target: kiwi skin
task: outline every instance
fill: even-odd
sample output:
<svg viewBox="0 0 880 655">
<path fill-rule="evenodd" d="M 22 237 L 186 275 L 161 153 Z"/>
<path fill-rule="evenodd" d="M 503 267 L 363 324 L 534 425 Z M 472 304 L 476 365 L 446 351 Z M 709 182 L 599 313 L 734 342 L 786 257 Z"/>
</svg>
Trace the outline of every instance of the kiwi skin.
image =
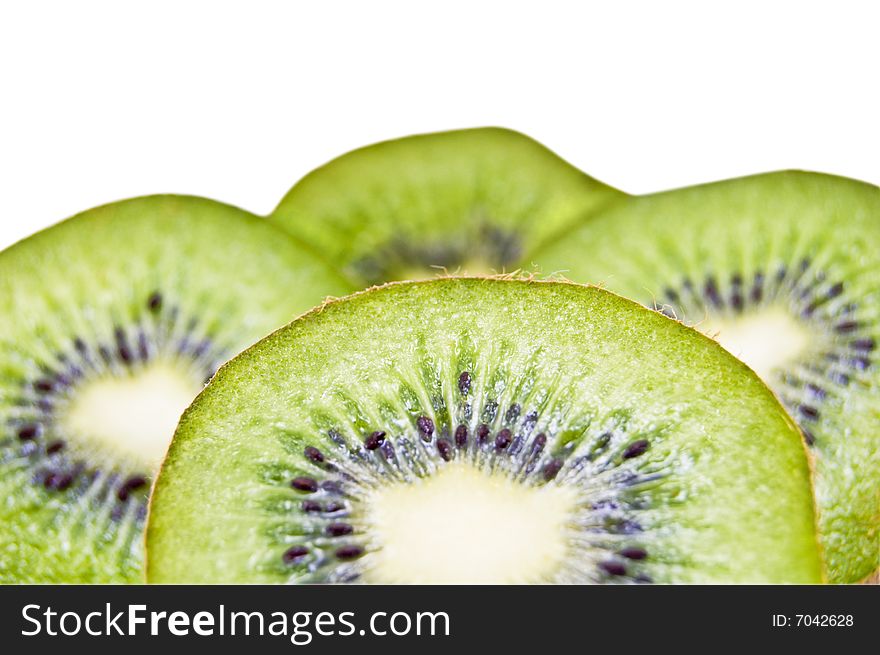
<svg viewBox="0 0 880 655">
<path fill-rule="evenodd" d="M 806 355 L 762 374 L 798 423 L 815 464 L 814 475 L 822 538 L 831 582 L 857 582 L 880 567 L 880 522 L 877 394 L 880 384 L 876 345 L 880 343 L 877 312 L 880 301 L 880 187 L 843 177 L 798 171 L 781 171 L 641 196 L 596 215 L 562 241 L 549 245 L 534 256 L 543 270 L 561 270 L 577 281 L 598 283 L 709 332 L 722 323 L 760 315 L 760 311 L 779 311 L 808 335 Z"/>
<path fill-rule="evenodd" d="M 310 172 L 290 189 L 268 219 L 322 253 L 359 288 L 392 280 L 432 278 L 442 271 L 463 274 L 502 273 L 531 266 L 530 253 L 600 208 L 626 197 L 623 193 L 593 179 L 533 139 L 507 128 L 487 127 L 415 135 L 377 143 L 348 152 Z"/>
<path fill-rule="evenodd" d="M 525 340 L 546 331 L 543 320 L 583 311 L 584 319 L 560 330 L 567 338 L 586 340 L 599 362 L 613 357 L 622 330 L 631 332 L 627 345 L 648 368 L 669 358 L 672 372 L 686 358 L 706 371 L 707 398 L 694 397 L 690 372 L 680 377 L 662 370 L 663 385 L 671 385 L 661 404 L 684 398 L 695 407 L 712 407 L 707 416 L 721 412 L 718 401 L 730 392 L 742 402 L 759 400 L 737 428 L 712 429 L 713 439 L 696 441 L 688 447 L 693 454 L 723 453 L 728 435 L 738 454 L 729 461 L 739 471 L 709 487 L 728 486 L 739 499 L 694 519 L 697 526 L 709 521 L 725 533 L 693 548 L 693 558 L 706 558 L 705 567 L 676 573 L 660 570 L 658 581 L 728 582 L 781 581 L 816 582 L 822 581 L 806 455 L 793 423 L 761 381 L 714 342 L 690 329 L 607 292 L 569 283 L 489 278 L 458 278 L 415 283 L 392 283 L 326 304 L 266 338 L 224 366 L 213 381 L 184 414 L 151 501 L 148 534 L 148 581 L 153 582 L 278 582 L 291 574 L 282 568 L 283 543 L 267 546 L 265 538 L 277 529 L 262 523 L 263 493 L 295 508 L 300 487 L 307 492 L 313 481 L 294 477 L 316 470 L 301 458 L 312 447 L 335 459 L 334 444 L 320 435 L 296 437 L 309 429 L 292 417 L 318 410 L 318 398 L 335 397 L 337 374 L 346 378 L 345 388 L 357 394 L 361 379 L 379 380 L 384 370 L 365 376 L 377 358 L 385 362 L 391 342 L 407 351 L 411 333 L 426 324 L 442 333 L 456 325 L 472 325 L 478 307 L 481 319 L 505 317 L 499 326 L 539 312 L 537 324 L 515 323 L 514 334 Z M 790 475 L 769 482 L 782 487 L 762 501 L 750 497 L 757 467 L 788 469 Z M 741 441 L 737 431 L 754 429 L 779 442 L 783 459 L 769 464 L 763 451 Z M 291 472 L 277 479 L 279 490 L 267 489 L 252 479 L 258 462 Z M 654 385 L 625 367 L 610 374 L 617 381 L 605 390 L 612 397 L 615 384 L 650 388 Z M 451 391 L 460 387 L 457 366 L 446 371 Z M 766 541 L 766 548 L 735 543 L 745 535 Z M 409 379 L 409 363 L 388 360 L 388 365 Z M 778 514 L 768 507 L 786 496 L 794 503 Z M 443 429 L 440 408 L 430 425 L 438 439 Z M 450 339 L 447 333 L 442 343 L 467 344 L 467 336 Z M 400 321 L 397 312 L 419 318 L 410 325 Z M 484 371 L 472 383 L 492 374 L 474 361 L 473 370 Z M 496 330 L 491 338 L 499 347 L 507 340 Z M 564 351 L 576 359 L 585 355 L 574 346 Z M 538 362 L 530 372 L 542 377 L 546 369 Z M 285 398 L 283 412 L 272 404 L 276 397 Z M 795 521 L 774 538 L 780 522 Z M 248 385 L 261 387 L 257 397 L 249 396 Z M 486 299 L 493 296 L 504 309 L 500 311 Z M 383 337 L 385 331 L 397 335 L 388 342 Z M 520 356 L 509 355 L 513 369 Z M 276 428 L 289 437 L 271 436 Z M 468 335 L 479 342 L 478 330 Z"/>
<path fill-rule="evenodd" d="M 343 293 L 349 289 L 322 261 L 258 217 L 225 204 L 189 196 L 161 195 L 130 199 L 91 209 L 35 234 L 0 253 L 0 489 L 5 500 L 0 511 L 0 550 L 16 555 L 0 558 L 0 583 L 102 583 L 143 582 L 142 533 L 152 465 L 123 455 L 60 428 L 59 412 L 72 401 L 82 383 L 104 378 L 137 376 L 141 369 L 165 356 L 184 363 L 194 373 L 192 398 L 222 361 L 327 296 Z"/>
</svg>

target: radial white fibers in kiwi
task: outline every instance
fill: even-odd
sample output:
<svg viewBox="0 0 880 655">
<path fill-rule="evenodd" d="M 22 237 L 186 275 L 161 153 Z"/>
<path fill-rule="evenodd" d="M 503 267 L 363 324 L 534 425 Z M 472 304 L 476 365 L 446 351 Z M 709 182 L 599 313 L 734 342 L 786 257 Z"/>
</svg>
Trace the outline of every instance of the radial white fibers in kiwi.
<svg viewBox="0 0 880 655">
<path fill-rule="evenodd" d="M 876 345 L 880 342 L 880 188 L 852 180 L 817 174 L 785 172 L 727 181 L 637 198 L 603 214 L 535 257 L 545 271 L 561 271 L 575 281 L 600 283 L 699 328 L 753 368 L 774 390 L 800 426 L 815 460 L 815 488 L 830 579 L 839 583 L 860 580 L 880 566 L 880 362 Z"/>
<path fill-rule="evenodd" d="M 529 253 L 547 239 L 623 194 L 593 179 L 526 135 L 500 128 L 480 128 L 419 135 L 379 143 L 344 154 L 307 175 L 290 190 L 269 219 L 315 247 L 360 286 L 394 280 L 431 278 L 442 272 L 479 274 L 503 272 L 530 267 Z"/>
<path fill-rule="evenodd" d="M 147 532 L 148 580 L 166 583 L 366 582 L 375 583 L 694 582 L 817 582 L 822 578 L 807 457 L 799 433 L 781 405 L 754 373 L 708 338 L 672 320 L 606 291 L 574 284 L 473 278 L 390 284 L 326 305 L 276 332 L 225 365 L 183 416 L 156 484 Z"/>
<path fill-rule="evenodd" d="M 321 300 L 344 291 L 343 283 L 312 255 L 263 220 L 226 205 L 192 197 L 156 196 L 120 202 L 86 212 L 26 239 L 0 254 L 0 519 L 0 582 L 126 582 L 142 580 L 142 538 L 148 488 L 183 411 L 223 361 Z"/>
</svg>

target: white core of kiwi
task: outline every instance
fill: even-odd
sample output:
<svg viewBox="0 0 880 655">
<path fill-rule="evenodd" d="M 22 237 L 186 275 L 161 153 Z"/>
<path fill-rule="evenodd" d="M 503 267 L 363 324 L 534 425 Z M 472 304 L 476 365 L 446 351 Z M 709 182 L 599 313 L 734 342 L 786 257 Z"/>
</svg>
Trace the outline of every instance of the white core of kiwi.
<svg viewBox="0 0 880 655">
<path fill-rule="evenodd" d="M 157 469 L 165 454 L 181 414 L 201 389 L 201 382 L 183 366 L 174 362 L 157 360 L 129 374 L 103 376 L 83 383 L 76 391 L 61 419 L 64 431 L 136 462 L 152 471 Z"/>
<path fill-rule="evenodd" d="M 564 562 L 567 552 L 567 527 L 575 512 L 576 496 L 573 490 L 552 484 L 530 488 L 502 475 L 494 475 L 466 463 L 455 463 L 439 470 L 435 475 L 409 483 L 401 482 L 372 491 L 365 505 L 374 547 L 365 559 L 365 579 L 375 583 L 470 584 L 528 583 L 551 578 Z"/>
<path fill-rule="evenodd" d="M 768 380 L 774 371 L 799 358 L 809 347 L 811 335 L 800 323 L 782 308 L 768 308 L 734 319 L 709 319 L 695 326 L 701 331 L 717 340 L 722 347 L 745 363 L 763 379 Z"/>
</svg>

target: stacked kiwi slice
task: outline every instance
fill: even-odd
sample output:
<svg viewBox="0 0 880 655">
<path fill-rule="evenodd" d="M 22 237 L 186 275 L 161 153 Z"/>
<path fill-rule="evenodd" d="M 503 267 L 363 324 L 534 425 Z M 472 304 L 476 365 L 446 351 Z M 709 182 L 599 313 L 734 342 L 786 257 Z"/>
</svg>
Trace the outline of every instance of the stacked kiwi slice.
<svg viewBox="0 0 880 655">
<path fill-rule="evenodd" d="M 282 237 L 261 219 L 229 206 L 195 197 L 157 196 L 124 201 L 87 211 L 18 243 L 0 254 L 0 497 L 0 582 L 133 582 L 143 580 L 143 535 L 148 491 L 172 437 L 179 416 L 223 361 L 327 296 L 346 292 L 344 282 L 306 248 Z"/>
<path fill-rule="evenodd" d="M 801 172 L 783 172 L 744 178 L 636 198 L 601 215 L 536 256 L 544 268 L 564 270 L 572 279 L 600 283 L 711 335 L 756 371 L 771 387 L 799 425 L 815 467 L 816 497 L 830 580 L 844 583 L 864 578 L 880 567 L 880 363 L 877 349 L 880 344 L 880 188 L 849 179 Z"/>
<path fill-rule="evenodd" d="M 293 186 L 269 218 L 322 253 L 358 287 L 395 280 L 432 278 L 440 274 L 498 274 L 529 267 L 531 253 L 592 213 L 625 195 L 586 175 L 537 142 L 521 133 L 501 128 L 481 128 L 418 135 L 376 144 L 347 153 L 310 173 Z"/>
<path fill-rule="evenodd" d="M 150 582 L 586 583 L 591 582 L 819 582 L 822 576 L 807 461 L 797 429 L 765 385 L 739 361 L 699 333 L 607 291 L 567 283 L 465 278 L 392 284 L 323 306 L 277 332 L 228 363 L 184 415 L 155 489 L 147 543 Z"/>
<path fill-rule="evenodd" d="M 771 174 L 649 196 L 629 196 L 593 179 L 530 138 L 509 130 L 486 128 L 407 137 L 349 152 L 302 178 L 267 219 L 204 198 L 157 196 L 116 203 L 81 214 L 0 252 L 0 488 L 0 582 L 226 582 L 507 583 L 852 582 L 877 570 L 880 547 L 878 312 L 880 305 L 880 189 L 847 179 L 801 173 Z"/>
</svg>

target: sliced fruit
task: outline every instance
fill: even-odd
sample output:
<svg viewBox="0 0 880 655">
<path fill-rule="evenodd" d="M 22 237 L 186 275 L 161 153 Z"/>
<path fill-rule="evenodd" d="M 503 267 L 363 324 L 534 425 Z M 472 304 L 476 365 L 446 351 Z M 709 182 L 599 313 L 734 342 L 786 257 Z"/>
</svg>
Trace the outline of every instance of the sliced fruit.
<svg viewBox="0 0 880 655">
<path fill-rule="evenodd" d="M 0 582 L 130 582 L 142 580 L 142 538 L 148 489 L 182 412 L 224 360 L 329 295 L 345 290 L 344 283 L 311 254 L 260 219 L 232 207 L 193 197 L 155 196 L 121 202 L 88 211 L 33 236 L 0 253 L 0 515 Z"/>
<path fill-rule="evenodd" d="M 817 582 L 822 577 L 807 457 L 796 427 L 767 387 L 740 362 L 700 333 L 609 292 L 573 284 L 495 279 L 452 279 L 392 284 L 328 304 L 269 336 L 224 366 L 184 415 L 157 482 L 148 529 L 148 580 L 163 583 L 373 582 L 396 583 L 671 582 Z"/>
<path fill-rule="evenodd" d="M 717 183 L 637 198 L 600 216 L 536 256 L 544 271 L 559 270 L 576 281 L 599 283 L 694 326 L 712 336 L 761 375 L 796 419 L 815 458 L 815 481 L 821 528 L 831 581 L 849 582 L 861 579 L 880 566 L 880 364 L 877 347 L 880 342 L 880 188 L 845 178 L 797 172 L 782 172 Z"/>
<path fill-rule="evenodd" d="M 500 273 L 530 266 L 529 255 L 541 242 L 623 194 L 585 175 L 540 144 L 522 134 L 501 128 L 483 128 L 419 135 L 376 144 L 347 153 L 307 175 L 290 190 L 270 219 L 316 248 L 360 287 L 392 280 L 430 278 L 442 273 Z"/>
</svg>

